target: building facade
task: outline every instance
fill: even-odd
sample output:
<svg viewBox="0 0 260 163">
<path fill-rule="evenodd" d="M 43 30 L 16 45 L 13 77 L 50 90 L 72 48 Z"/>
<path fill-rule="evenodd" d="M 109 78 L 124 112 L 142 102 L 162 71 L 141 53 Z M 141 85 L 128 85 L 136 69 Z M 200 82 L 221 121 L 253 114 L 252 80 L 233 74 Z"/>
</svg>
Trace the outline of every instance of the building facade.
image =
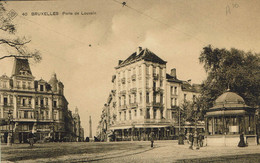
<svg viewBox="0 0 260 163">
<path fill-rule="evenodd" d="M 176 114 L 176 106 L 180 106 L 183 101 L 191 100 L 197 96 L 199 96 L 199 91 L 192 85 L 188 82 L 178 80 L 176 76 L 176 69 L 172 69 L 171 74 L 166 73 L 166 62 L 149 50 L 139 47 L 136 52 L 135 52 L 124 61 L 120 60 L 118 66 L 115 67 L 116 73 L 112 78 L 113 89 L 109 95 L 109 97 L 103 109 L 99 129 L 99 131 L 102 131 L 103 137 L 107 140 L 110 135 L 114 134 L 117 140 L 148 140 L 150 132 L 154 132 L 156 139 L 172 139 L 172 137 L 178 134 L 180 128 L 173 114 Z"/>
<path fill-rule="evenodd" d="M 29 133 L 34 133 L 38 140 L 43 141 L 46 139 L 51 139 L 54 141 L 73 141 L 73 120 L 71 112 L 68 108 L 68 102 L 64 95 L 64 86 L 62 82 L 58 80 L 56 74 L 53 74 L 49 82 L 42 79 L 36 81 L 31 71 L 29 63 L 27 59 L 15 59 L 11 78 L 4 74 L 0 78 L 0 117 L 2 123 L 0 127 L 1 133 L 1 142 L 7 142 L 8 134 L 11 135 L 12 140 L 11 141 L 15 143 L 24 143 L 28 141 Z"/>
</svg>

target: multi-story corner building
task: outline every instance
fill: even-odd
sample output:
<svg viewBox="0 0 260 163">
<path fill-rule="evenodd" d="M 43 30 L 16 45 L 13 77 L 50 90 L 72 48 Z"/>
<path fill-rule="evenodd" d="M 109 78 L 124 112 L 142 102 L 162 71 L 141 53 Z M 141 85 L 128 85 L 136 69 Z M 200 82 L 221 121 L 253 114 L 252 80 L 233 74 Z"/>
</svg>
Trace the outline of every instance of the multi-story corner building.
<svg viewBox="0 0 260 163">
<path fill-rule="evenodd" d="M 109 99 L 106 103 L 101 118 L 101 123 L 106 121 L 107 126 L 101 130 L 104 130 L 108 133 L 113 132 L 116 136 L 116 140 L 148 140 L 149 134 L 154 131 L 157 139 L 169 139 L 178 132 L 179 127 L 174 115 L 176 114 L 176 106 L 180 106 L 185 101 L 191 100 L 199 95 L 198 90 L 188 82 L 176 79 L 176 69 L 172 69 L 170 74 L 166 74 L 166 62 L 149 50 L 140 47 L 131 55 L 124 61 L 120 60 L 118 66 L 115 67 L 117 73 L 112 78 L 112 82 L 114 87 L 109 96 Z"/>
<path fill-rule="evenodd" d="M 34 133 L 37 137 L 38 140 L 43 140 L 48 137 L 53 139 L 55 141 L 60 141 L 71 138 L 72 132 L 72 119 L 71 113 L 68 108 L 68 102 L 64 95 L 64 86 L 62 82 L 58 80 L 55 73 L 47 83 L 44 79 L 36 80 L 32 73 L 27 59 L 15 59 L 11 77 L 4 75 L 0 77 L 0 118 L 8 123 L 0 126 L 1 134 L 1 142 L 7 142 L 8 134 L 11 135 L 13 143 L 22 143 L 27 142 L 29 133 Z"/>
</svg>

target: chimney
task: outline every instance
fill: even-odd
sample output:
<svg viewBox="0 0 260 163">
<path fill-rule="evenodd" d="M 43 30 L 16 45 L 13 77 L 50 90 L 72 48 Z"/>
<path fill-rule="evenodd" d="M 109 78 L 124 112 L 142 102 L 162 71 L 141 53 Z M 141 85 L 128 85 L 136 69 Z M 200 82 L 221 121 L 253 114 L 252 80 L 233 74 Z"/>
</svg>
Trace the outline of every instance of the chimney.
<svg viewBox="0 0 260 163">
<path fill-rule="evenodd" d="M 141 52 L 142 48 L 143 47 L 138 47 L 136 52 L 136 56 L 137 55 Z"/>
<path fill-rule="evenodd" d="M 123 61 L 124 60 L 119 60 L 118 65 L 120 65 Z"/>
<path fill-rule="evenodd" d="M 188 82 L 191 86 L 191 79 L 189 79 Z"/>
<path fill-rule="evenodd" d="M 171 69 L 171 74 L 170 75 L 174 77 L 176 80 L 177 77 L 176 72 L 176 68 L 172 68 L 174 69 Z"/>
</svg>

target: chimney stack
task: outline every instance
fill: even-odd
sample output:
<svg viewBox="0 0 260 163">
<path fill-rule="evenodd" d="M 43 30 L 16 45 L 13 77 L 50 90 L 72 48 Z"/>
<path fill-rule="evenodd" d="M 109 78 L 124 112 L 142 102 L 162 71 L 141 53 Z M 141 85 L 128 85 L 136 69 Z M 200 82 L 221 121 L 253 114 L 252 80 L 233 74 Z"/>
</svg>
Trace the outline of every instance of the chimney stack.
<svg viewBox="0 0 260 163">
<path fill-rule="evenodd" d="M 188 82 L 191 86 L 191 79 L 189 79 Z"/>
<path fill-rule="evenodd" d="M 119 60 L 118 65 L 120 65 L 123 61 L 124 60 Z"/>
<path fill-rule="evenodd" d="M 136 52 L 136 56 L 137 55 L 141 52 L 142 48 L 143 47 L 138 47 Z"/>
<path fill-rule="evenodd" d="M 171 69 L 171 74 L 170 75 L 174 77 L 176 80 L 177 77 L 176 72 L 176 68 L 172 68 L 174 69 Z"/>
</svg>

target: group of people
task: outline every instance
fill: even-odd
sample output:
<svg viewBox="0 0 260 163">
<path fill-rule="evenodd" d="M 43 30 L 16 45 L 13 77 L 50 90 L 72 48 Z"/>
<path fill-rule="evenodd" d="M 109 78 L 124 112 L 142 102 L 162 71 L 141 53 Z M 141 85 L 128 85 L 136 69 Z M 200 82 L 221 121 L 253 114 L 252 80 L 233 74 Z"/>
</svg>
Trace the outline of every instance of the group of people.
<svg viewBox="0 0 260 163">
<path fill-rule="evenodd" d="M 194 134 L 192 133 L 190 133 L 186 135 L 186 139 L 187 141 L 190 145 L 190 147 L 188 148 L 193 149 L 194 139 Z M 197 137 L 198 145 L 198 147 L 203 147 L 203 143 L 204 137 L 200 132 Z M 150 136 L 151 146 L 152 148 L 154 145 L 154 140 L 155 134 L 152 132 L 151 131 L 149 138 Z M 182 134 L 179 135 L 182 136 Z"/>
<path fill-rule="evenodd" d="M 193 133 L 189 133 L 188 136 L 187 140 L 190 145 L 190 147 L 188 148 L 192 149 L 193 149 L 193 148 L 195 137 Z M 197 136 L 197 142 L 194 143 L 198 143 L 197 145 L 198 149 L 199 147 L 203 147 L 203 143 L 204 137 L 200 132 Z"/>
</svg>

